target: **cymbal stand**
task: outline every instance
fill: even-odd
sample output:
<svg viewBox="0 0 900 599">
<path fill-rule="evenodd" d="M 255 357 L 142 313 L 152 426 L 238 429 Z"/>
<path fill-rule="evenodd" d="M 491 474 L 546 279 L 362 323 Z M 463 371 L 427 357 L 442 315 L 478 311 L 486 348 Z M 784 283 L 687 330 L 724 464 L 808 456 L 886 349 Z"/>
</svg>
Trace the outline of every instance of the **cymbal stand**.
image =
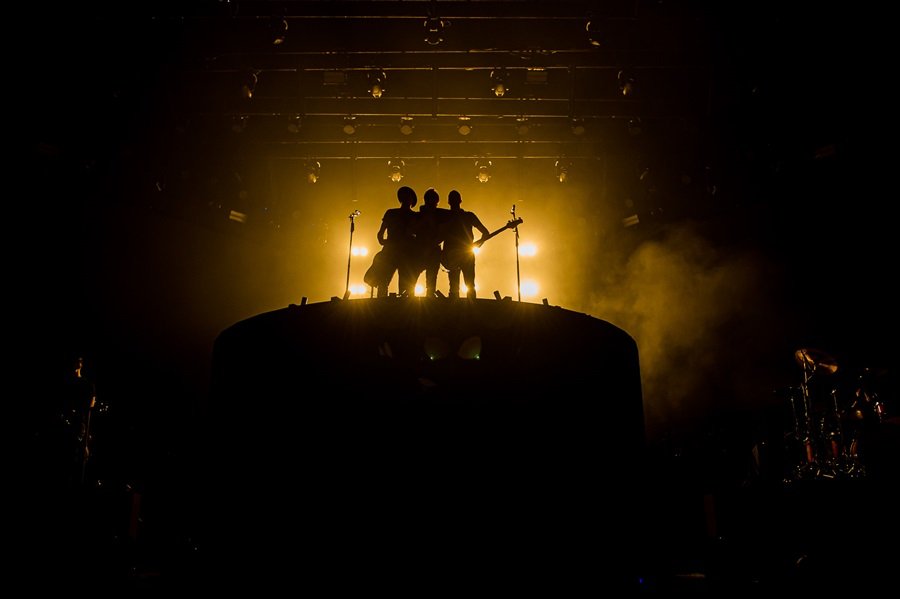
<svg viewBox="0 0 900 599">
<path fill-rule="evenodd" d="M 823 416 L 822 429 L 823 438 L 827 438 L 830 451 L 829 464 L 834 474 L 850 474 L 853 466 L 848 463 L 848 458 L 844 446 L 844 433 L 841 421 L 841 412 L 838 404 L 837 389 L 833 388 L 831 391 L 831 398 L 830 415 L 832 419 L 832 423 L 826 423 Z M 825 430 L 827 425 L 828 430 Z"/>
<path fill-rule="evenodd" d="M 819 473 L 816 464 L 816 458 L 812 435 L 813 430 L 810 415 L 811 397 L 810 399 L 809 383 L 815 373 L 815 367 L 803 362 L 803 381 L 801 385 L 801 410 L 800 420 L 797 432 L 797 438 L 804 448 L 803 464 L 797 467 L 799 478 L 805 478 Z"/>
</svg>

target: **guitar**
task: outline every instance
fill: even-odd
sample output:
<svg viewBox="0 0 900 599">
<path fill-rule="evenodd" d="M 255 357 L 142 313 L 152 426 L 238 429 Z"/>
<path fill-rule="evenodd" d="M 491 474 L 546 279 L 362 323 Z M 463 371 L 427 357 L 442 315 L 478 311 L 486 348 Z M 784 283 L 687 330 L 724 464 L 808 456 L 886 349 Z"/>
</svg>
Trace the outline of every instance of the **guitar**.
<svg viewBox="0 0 900 599">
<path fill-rule="evenodd" d="M 470 248 L 465 250 L 458 250 L 442 251 L 441 258 L 441 263 L 447 270 L 453 270 L 462 266 L 473 254 Z M 473 243 L 473 248 L 479 248 L 487 241 L 507 229 L 513 229 L 523 222 L 522 217 L 518 217 L 509 221 L 503 226 L 483 237 Z"/>
<path fill-rule="evenodd" d="M 364 282 L 368 285 L 374 288 L 389 283 L 390 279 L 393 275 L 393 264 L 389 261 L 384 249 L 382 249 L 373 256 L 373 262 L 364 275 Z"/>
</svg>

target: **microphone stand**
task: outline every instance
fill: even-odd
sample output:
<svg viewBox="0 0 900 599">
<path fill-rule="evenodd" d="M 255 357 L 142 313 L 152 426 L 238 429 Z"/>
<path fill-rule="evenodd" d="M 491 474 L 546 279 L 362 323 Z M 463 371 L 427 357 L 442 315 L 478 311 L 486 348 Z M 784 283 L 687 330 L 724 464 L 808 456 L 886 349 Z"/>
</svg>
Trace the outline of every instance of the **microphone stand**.
<svg viewBox="0 0 900 599">
<path fill-rule="evenodd" d="M 348 257 L 346 281 L 344 299 L 348 299 L 350 294 L 349 286 L 352 254 L 352 245 L 353 235 L 355 228 L 355 218 L 360 215 L 360 210 L 355 210 L 349 215 L 350 223 L 350 241 L 348 253 Z"/>
<path fill-rule="evenodd" d="M 519 252 L 519 237 L 518 224 L 514 228 L 515 237 L 516 259 L 517 284 L 518 296 L 518 301 L 521 302 L 521 284 L 520 275 Z M 516 217 L 516 206 L 513 204 L 510 212 L 515 222 Z"/>
</svg>

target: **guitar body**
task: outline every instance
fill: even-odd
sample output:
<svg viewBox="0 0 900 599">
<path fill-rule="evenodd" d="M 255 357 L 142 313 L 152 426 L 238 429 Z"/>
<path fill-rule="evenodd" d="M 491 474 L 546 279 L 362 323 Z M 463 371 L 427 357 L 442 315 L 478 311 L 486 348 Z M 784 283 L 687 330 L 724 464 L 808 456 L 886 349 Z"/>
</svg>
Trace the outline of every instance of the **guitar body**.
<svg viewBox="0 0 900 599">
<path fill-rule="evenodd" d="M 372 287 L 377 287 L 388 284 L 393 274 L 393 270 L 391 261 L 384 248 L 374 255 L 372 264 L 367 270 L 363 278 L 365 283 Z"/>
<path fill-rule="evenodd" d="M 458 270 L 463 268 L 467 263 L 474 262 L 475 257 L 471 247 L 467 248 L 458 248 L 444 249 L 441 253 L 441 265 L 448 270 Z"/>
</svg>

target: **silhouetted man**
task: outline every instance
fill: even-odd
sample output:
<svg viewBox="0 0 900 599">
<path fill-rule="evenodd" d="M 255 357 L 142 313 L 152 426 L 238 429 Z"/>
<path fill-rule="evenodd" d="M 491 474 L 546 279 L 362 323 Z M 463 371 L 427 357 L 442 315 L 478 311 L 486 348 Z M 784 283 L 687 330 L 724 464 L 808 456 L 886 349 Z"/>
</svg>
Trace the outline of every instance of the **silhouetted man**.
<svg viewBox="0 0 900 599">
<path fill-rule="evenodd" d="M 419 264 L 417 268 L 416 279 L 421 272 L 425 270 L 426 297 L 435 297 L 438 272 L 441 264 L 441 246 L 443 230 L 442 225 L 450 211 L 437 207 L 439 200 L 439 195 L 435 189 L 429 188 L 423 195 L 423 204 L 418 212 L 414 230 Z"/>
<path fill-rule="evenodd" d="M 449 272 L 449 294 L 451 298 L 459 298 L 459 289 L 460 273 L 462 273 L 467 289 L 467 297 L 473 300 L 476 296 L 475 281 L 475 255 L 473 250 L 475 245 L 473 229 L 477 229 L 481 234 L 483 239 L 491 233 L 474 213 L 461 209 L 461 194 L 453 189 L 448 195 L 448 202 L 450 206 L 443 227 L 443 248 L 441 261 Z"/>
<path fill-rule="evenodd" d="M 413 230 L 417 214 L 412 210 L 418 200 L 415 191 L 406 185 L 398 189 L 397 194 L 400 207 L 387 210 L 383 216 L 381 226 L 377 234 L 378 243 L 384 248 L 373 257 L 373 263 L 364 276 L 365 282 L 376 289 L 378 297 L 388 296 L 388 288 L 395 272 L 398 273 L 399 295 L 414 296 L 415 284 L 417 275 L 415 238 Z"/>
</svg>

